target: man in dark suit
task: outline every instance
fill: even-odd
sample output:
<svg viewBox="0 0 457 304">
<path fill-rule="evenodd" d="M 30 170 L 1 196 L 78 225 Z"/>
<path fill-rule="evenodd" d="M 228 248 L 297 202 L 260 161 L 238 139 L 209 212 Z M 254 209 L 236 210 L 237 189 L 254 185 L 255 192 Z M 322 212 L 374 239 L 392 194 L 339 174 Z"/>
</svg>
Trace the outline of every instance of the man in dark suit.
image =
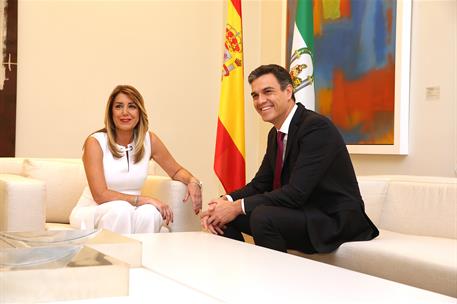
<svg viewBox="0 0 457 304">
<path fill-rule="evenodd" d="M 243 241 L 242 232 L 252 235 L 256 244 L 262 246 L 284 252 L 288 249 L 295 249 L 308 253 L 320 253 L 333 251 L 344 242 L 371 240 L 380 233 L 366 214 L 353 167 L 345 144 L 339 132 L 329 119 L 305 108 L 301 103 L 296 104 L 290 75 L 287 70 L 277 65 L 263 65 L 251 72 L 248 79 L 251 86 L 254 106 L 264 121 L 272 123 L 274 127 L 269 132 L 267 150 L 260 167 L 252 181 L 242 188 L 210 202 L 209 207 L 201 216 L 203 226 L 213 233 Z"/>
</svg>

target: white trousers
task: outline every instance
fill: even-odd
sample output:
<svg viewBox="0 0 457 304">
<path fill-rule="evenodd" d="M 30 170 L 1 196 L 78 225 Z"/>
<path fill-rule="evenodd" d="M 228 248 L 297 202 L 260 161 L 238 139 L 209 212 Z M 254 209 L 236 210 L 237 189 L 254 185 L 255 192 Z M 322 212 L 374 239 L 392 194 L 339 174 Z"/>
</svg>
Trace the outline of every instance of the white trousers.
<svg viewBox="0 0 457 304">
<path fill-rule="evenodd" d="M 146 204 L 138 207 L 134 207 L 129 202 L 118 200 L 116 201 L 106 202 L 95 207 L 94 222 L 95 228 L 104 229 L 123 234 L 144 233 L 158 233 L 163 223 L 162 217 L 157 208 L 150 204 Z"/>
</svg>

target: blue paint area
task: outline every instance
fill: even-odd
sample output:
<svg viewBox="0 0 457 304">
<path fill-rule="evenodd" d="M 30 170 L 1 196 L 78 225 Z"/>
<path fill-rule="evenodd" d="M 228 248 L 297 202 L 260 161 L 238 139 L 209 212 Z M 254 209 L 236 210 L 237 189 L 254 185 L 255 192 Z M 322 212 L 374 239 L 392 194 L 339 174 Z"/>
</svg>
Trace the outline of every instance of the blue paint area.
<svg viewBox="0 0 457 304">
<path fill-rule="evenodd" d="M 387 64 L 386 56 L 387 52 L 387 21 L 385 17 L 383 3 L 381 0 L 376 0 L 375 4 L 376 8 L 374 12 L 374 27 L 375 25 L 374 34 L 374 47 L 376 58 L 376 66 L 383 66 Z"/>
<path fill-rule="evenodd" d="M 356 40 L 356 37 L 360 35 L 353 27 L 353 23 L 349 20 L 344 20 L 340 22 L 327 24 L 323 29 L 323 34 L 320 39 L 315 39 L 315 59 L 316 65 L 315 70 L 316 78 L 316 84 L 322 85 L 322 87 L 331 87 L 331 83 L 333 75 L 333 70 L 337 68 L 343 69 L 347 73 L 347 77 L 353 79 L 357 78 L 356 70 L 355 70 L 357 62 L 352 56 L 357 50 L 357 45 L 352 43 L 353 44 L 346 42 L 349 40 Z"/>
<path fill-rule="evenodd" d="M 360 58 L 353 55 L 358 53 L 359 43 L 361 32 L 361 24 L 367 1 L 353 0 L 351 3 L 351 17 L 333 21 L 331 22 L 327 21 L 323 24 L 321 36 L 315 37 L 314 41 L 315 53 L 315 85 L 316 89 L 323 88 L 332 88 L 332 83 L 333 71 L 336 69 L 342 69 L 348 79 L 358 79 L 357 67 Z"/>
<path fill-rule="evenodd" d="M 363 141 L 368 139 L 368 137 L 366 133 L 362 132 L 362 125 L 357 125 L 351 130 L 343 130 L 339 129 L 340 132 L 344 139 L 346 143 L 355 143 Z"/>
<path fill-rule="evenodd" d="M 375 50 L 374 39 L 375 31 L 374 33 L 375 25 L 374 21 L 375 9 L 375 0 L 370 0 L 368 1 L 362 1 L 366 3 L 365 9 L 362 13 L 361 28 L 361 32 L 360 39 L 358 42 L 357 58 L 354 59 L 357 61 L 357 75 L 363 75 L 375 66 Z"/>
<path fill-rule="evenodd" d="M 385 34 L 390 38 L 390 40 L 386 40 L 387 46 L 387 53 L 390 54 L 395 54 L 396 44 L 396 5 L 396 1 L 389 1 L 387 2 L 386 3 L 386 7 L 385 11 L 387 12 L 389 9 L 392 13 L 392 31 L 393 32 Z"/>
<path fill-rule="evenodd" d="M 315 83 L 316 89 L 321 88 L 332 88 L 332 83 L 333 71 L 336 69 L 342 69 L 347 80 L 355 80 L 364 75 L 367 71 L 385 66 L 389 54 L 394 55 L 395 47 L 395 39 L 391 39 L 387 45 L 387 27 L 386 10 L 393 7 L 393 18 L 395 21 L 395 5 L 391 4 L 392 0 L 351 0 L 351 17 L 330 22 L 323 23 L 322 36 L 315 37 L 314 43 L 315 49 L 315 75 L 316 79 Z M 395 31 L 393 31 L 393 37 L 395 37 Z"/>
</svg>

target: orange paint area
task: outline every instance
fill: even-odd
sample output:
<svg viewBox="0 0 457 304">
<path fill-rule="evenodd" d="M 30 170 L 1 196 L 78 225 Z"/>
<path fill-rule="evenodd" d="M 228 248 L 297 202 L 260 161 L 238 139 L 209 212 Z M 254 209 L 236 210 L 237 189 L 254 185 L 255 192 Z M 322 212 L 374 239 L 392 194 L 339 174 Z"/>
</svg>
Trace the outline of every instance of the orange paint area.
<svg viewBox="0 0 457 304">
<path fill-rule="evenodd" d="M 318 91 L 317 96 L 318 101 L 319 99 L 318 108 L 318 112 L 326 116 L 331 116 L 332 112 L 332 99 L 333 93 L 331 89 L 322 89 Z"/>
<path fill-rule="evenodd" d="M 393 144 L 394 99 L 394 86 L 395 66 L 391 56 L 385 68 L 372 71 L 366 74 L 362 78 L 355 80 L 346 80 L 342 70 L 335 70 L 333 74 L 333 89 L 322 89 L 317 92 L 319 100 L 319 107 L 318 111 L 331 117 L 332 121 L 340 127 L 343 132 L 358 129 L 365 134 L 371 134 L 371 138 L 364 139 L 358 144 Z"/>
<path fill-rule="evenodd" d="M 314 32 L 314 36 L 318 36 L 322 35 L 322 3 L 320 0 L 316 0 L 314 1 L 313 2 L 313 22 Z"/>
<path fill-rule="evenodd" d="M 346 18 L 351 16 L 351 5 L 350 0 L 340 0 L 340 15 L 342 18 Z"/>
</svg>

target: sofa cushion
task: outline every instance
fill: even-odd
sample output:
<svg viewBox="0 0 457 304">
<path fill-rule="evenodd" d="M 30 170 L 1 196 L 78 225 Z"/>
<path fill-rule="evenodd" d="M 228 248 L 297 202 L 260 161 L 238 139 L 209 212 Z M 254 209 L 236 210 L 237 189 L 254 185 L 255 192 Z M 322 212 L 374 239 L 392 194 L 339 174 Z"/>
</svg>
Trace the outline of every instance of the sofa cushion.
<svg viewBox="0 0 457 304">
<path fill-rule="evenodd" d="M 369 242 L 351 242 L 343 244 L 334 252 L 330 254 L 317 254 L 309 255 L 293 251 L 291 253 L 315 260 L 376 276 L 425 289 L 457 297 L 457 240 L 451 239 L 408 235 L 380 229 L 380 236 Z"/>
<path fill-rule="evenodd" d="M 76 159 L 72 160 L 62 159 L 26 159 L 24 162 L 24 175 L 28 177 L 44 181 L 46 185 L 46 222 L 68 223 L 71 211 L 79 199 L 86 184 L 87 184 L 84 169 L 81 160 Z"/>
<path fill-rule="evenodd" d="M 369 176 L 359 176 L 358 181 L 360 190 L 365 206 L 365 210 L 367 214 L 372 221 L 379 229 L 381 220 L 382 207 L 386 197 L 389 184 L 389 178 L 377 178 Z"/>
<path fill-rule="evenodd" d="M 457 239 L 457 179 L 447 178 L 432 178 L 422 177 L 422 179 L 412 178 L 407 180 L 403 179 L 391 179 L 388 191 L 382 212 L 381 221 L 381 228 L 402 233 L 450 238 Z"/>
</svg>

